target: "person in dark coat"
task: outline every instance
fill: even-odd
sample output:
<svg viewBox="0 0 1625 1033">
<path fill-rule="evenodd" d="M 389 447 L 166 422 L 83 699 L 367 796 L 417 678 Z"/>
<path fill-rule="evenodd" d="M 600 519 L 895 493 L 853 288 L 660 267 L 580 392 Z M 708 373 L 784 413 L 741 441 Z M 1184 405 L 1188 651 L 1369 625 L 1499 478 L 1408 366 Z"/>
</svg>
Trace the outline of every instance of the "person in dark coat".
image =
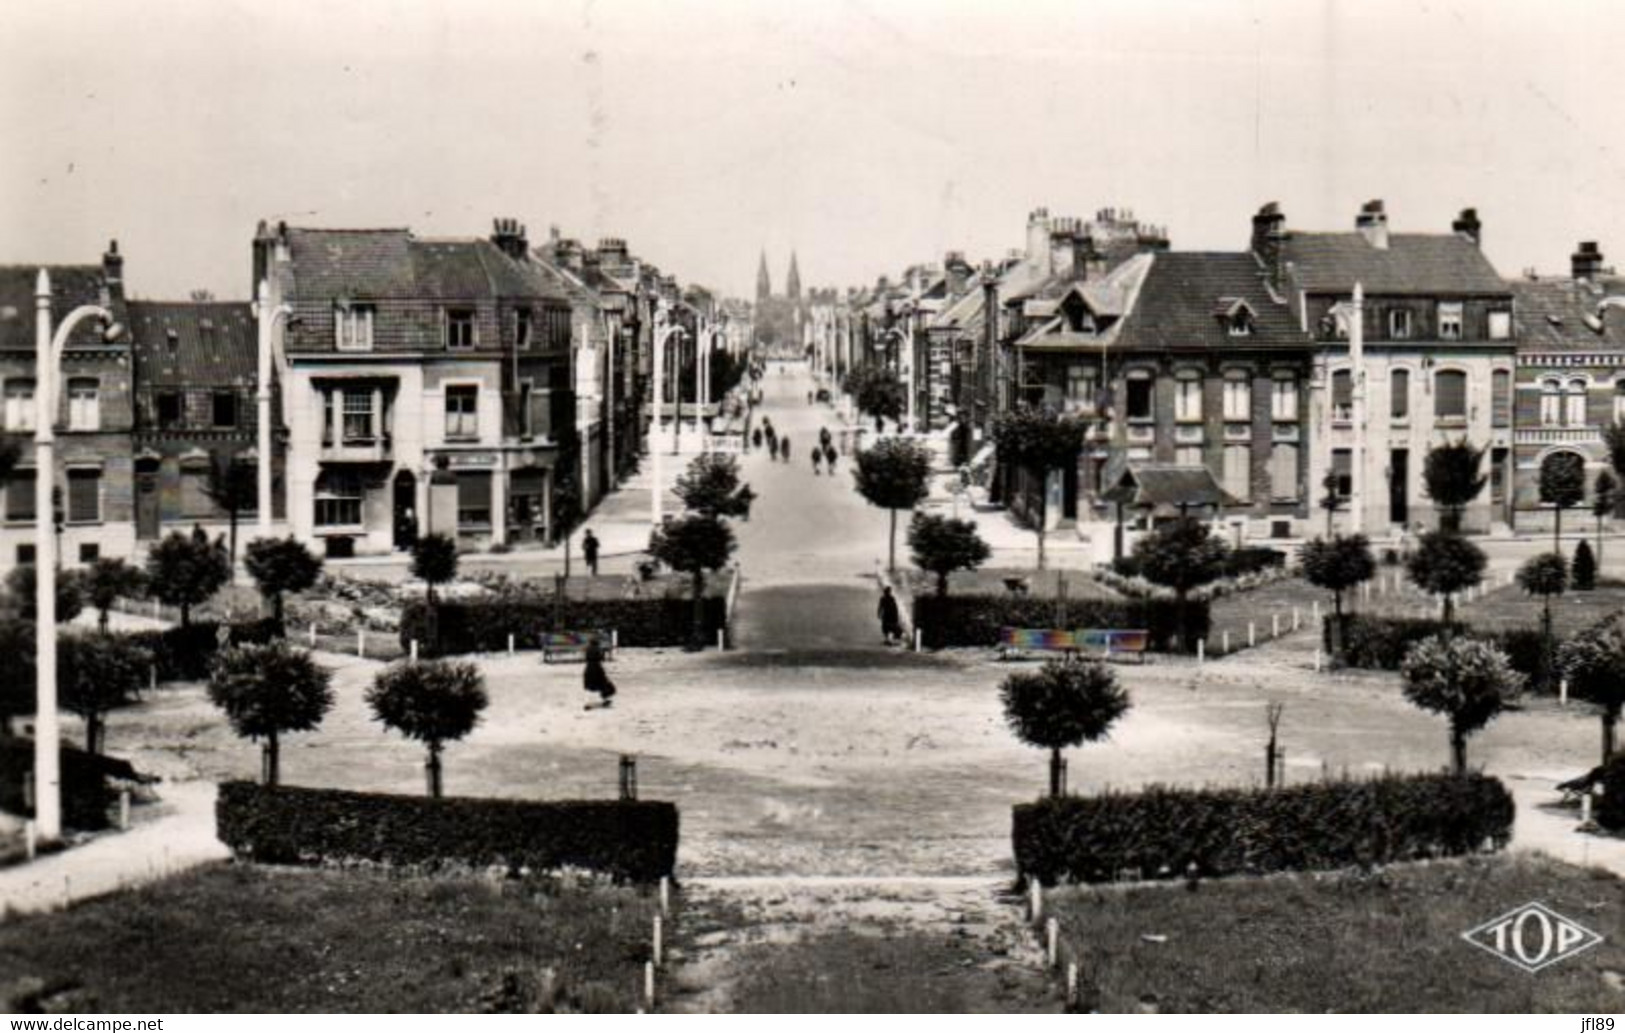
<svg viewBox="0 0 1625 1033">
<path fill-rule="evenodd" d="M 776 461 L 778 457 L 778 439 L 776 433 L 769 424 L 765 429 L 765 435 L 768 452 L 771 459 Z"/>
<path fill-rule="evenodd" d="M 827 426 L 820 429 L 820 444 L 826 448 L 831 445 L 832 439 L 831 433 Z"/>
<path fill-rule="evenodd" d="M 890 586 L 885 586 L 877 610 L 882 627 L 885 643 L 889 646 L 902 639 L 903 631 L 899 605 Z"/>
<path fill-rule="evenodd" d="M 584 672 L 584 691 L 599 694 L 600 699 L 599 708 L 609 708 L 617 689 L 607 674 L 604 665 L 605 653 L 597 635 L 590 637 L 585 651 L 586 661 Z M 595 705 L 588 703 L 584 709 L 592 709 Z"/>
<path fill-rule="evenodd" d="M 584 534 L 582 545 L 583 554 L 591 575 L 598 576 L 599 541 L 589 528 Z"/>
<path fill-rule="evenodd" d="M 826 444 L 823 449 L 825 462 L 832 477 L 835 472 L 838 453 L 835 447 L 831 444 Z"/>
<path fill-rule="evenodd" d="M 811 457 L 813 469 L 816 477 L 821 473 L 821 466 L 822 454 L 820 449 L 814 447 L 811 451 Z"/>
<path fill-rule="evenodd" d="M 757 449 L 761 449 L 763 442 L 762 428 L 758 427 L 753 430 L 751 437 L 752 446 Z"/>
<path fill-rule="evenodd" d="M 790 442 L 787 436 L 780 439 L 780 449 L 783 460 L 787 463 L 790 461 Z"/>
</svg>

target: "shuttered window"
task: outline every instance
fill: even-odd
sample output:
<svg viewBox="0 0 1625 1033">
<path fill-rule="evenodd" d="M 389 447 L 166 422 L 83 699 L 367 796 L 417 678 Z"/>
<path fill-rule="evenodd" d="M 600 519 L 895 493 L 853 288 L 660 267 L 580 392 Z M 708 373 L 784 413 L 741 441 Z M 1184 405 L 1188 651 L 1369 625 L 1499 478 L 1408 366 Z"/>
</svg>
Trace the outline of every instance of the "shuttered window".
<svg viewBox="0 0 1625 1033">
<path fill-rule="evenodd" d="M 1353 380 L 1351 370 L 1337 370 L 1332 375 L 1332 417 L 1335 422 L 1346 423 L 1352 419 Z"/>
<path fill-rule="evenodd" d="M 1251 446 L 1246 444 L 1232 444 L 1224 447 L 1224 489 L 1239 500 L 1249 500 L 1251 495 L 1250 470 Z"/>
<path fill-rule="evenodd" d="M 491 523 L 491 474 L 487 472 L 466 472 L 457 474 L 458 512 L 458 526 L 460 530 L 479 530 L 488 528 Z"/>
<path fill-rule="evenodd" d="M 1499 428 L 1511 427 L 1512 419 L 1512 373 L 1507 370 L 1493 370 L 1492 375 L 1492 426 Z"/>
<path fill-rule="evenodd" d="M 1409 414 L 1409 371 L 1405 369 L 1394 369 L 1390 375 L 1390 390 L 1391 418 L 1396 421 L 1407 419 Z"/>
<path fill-rule="evenodd" d="M 1439 371 L 1435 376 L 1435 414 L 1437 418 L 1449 420 L 1465 420 L 1467 413 L 1467 375 L 1464 371 L 1454 370 Z"/>
<path fill-rule="evenodd" d="M 93 523 L 101 521 L 101 471 L 93 469 L 70 469 L 67 473 L 68 490 L 66 519 L 71 523 Z"/>
<path fill-rule="evenodd" d="M 1298 487 L 1299 448 L 1297 444 L 1278 442 L 1273 445 L 1270 462 L 1271 490 L 1272 499 L 1279 501 L 1290 501 L 1298 498 Z"/>
<path fill-rule="evenodd" d="M 25 468 L 14 469 L 6 483 L 5 520 L 17 522 L 31 521 L 36 518 L 36 470 Z"/>
</svg>

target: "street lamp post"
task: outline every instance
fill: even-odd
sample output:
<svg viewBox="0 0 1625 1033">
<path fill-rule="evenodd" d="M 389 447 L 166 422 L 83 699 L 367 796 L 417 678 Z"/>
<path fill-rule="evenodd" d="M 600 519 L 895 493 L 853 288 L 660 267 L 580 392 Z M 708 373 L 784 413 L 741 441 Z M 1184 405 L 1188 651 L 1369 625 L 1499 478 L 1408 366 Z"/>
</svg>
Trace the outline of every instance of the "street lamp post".
<svg viewBox="0 0 1625 1033">
<path fill-rule="evenodd" d="M 1364 355 L 1364 298 L 1363 285 L 1356 281 L 1353 291 L 1349 330 L 1350 354 L 1352 368 L 1351 419 L 1354 431 L 1352 442 L 1350 497 L 1350 529 L 1353 534 L 1363 533 L 1366 448 L 1365 443 L 1365 383 L 1366 375 Z"/>
<path fill-rule="evenodd" d="M 658 309 L 655 317 L 653 389 L 654 393 L 654 412 L 650 433 L 650 451 L 652 460 L 651 523 L 658 528 L 662 522 L 662 501 L 663 484 L 662 453 L 657 443 L 660 417 L 664 402 L 664 353 L 669 338 L 682 335 L 684 331 L 680 325 L 672 323 L 668 306 L 663 302 Z"/>
<path fill-rule="evenodd" d="M 293 311 L 287 304 L 270 305 L 270 289 L 267 279 L 259 282 L 255 310 L 258 334 L 257 361 L 257 481 L 256 502 L 257 508 L 256 531 L 260 538 L 270 538 L 272 531 L 273 487 L 272 382 L 275 323 L 280 319 L 290 319 Z"/>
<path fill-rule="evenodd" d="M 76 325 L 88 317 L 104 322 L 103 339 L 111 341 L 121 333 L 106 305 L 82 305 L 74 309 L 52 335 L 52 292 L 48 270 L 40 269 L 36 287 L 36 356 L 35 473 L 36 657 L 35 780 L 34 801 L 36 830 L 40 841 L 53 842 L 61 837 L 60 732 L 57 697 L 57 626 L 56 621 L 57 541 L 52 509 L 55 483 L 54 430 L 58 404 L 57 371 L 68 337 Z"/>
</svg>

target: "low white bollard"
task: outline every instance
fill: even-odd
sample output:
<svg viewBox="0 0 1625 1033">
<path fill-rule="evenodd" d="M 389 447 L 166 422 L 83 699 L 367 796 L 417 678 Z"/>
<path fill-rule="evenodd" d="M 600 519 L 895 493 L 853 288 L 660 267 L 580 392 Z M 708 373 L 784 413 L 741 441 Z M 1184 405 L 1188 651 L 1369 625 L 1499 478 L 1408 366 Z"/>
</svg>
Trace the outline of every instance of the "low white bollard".
<svg viewBox="0 0 1625 1033">
<path fill-rule="evenodd" d="M 1205 662 L 1205 638 L 1203 639 L 1198 639 L 1196 645 L 1197 663 L 1200 665 Z"/>
<path fill-rule="evenodd" d="M 25 844 L 25 855 L 28 860 L 32 861 L 37 854 L 38 842 L 37 826 L 33 820 L 28 820 L 25 824 L 24 834 Z"/>
<path fill-rule="evenodd" d="M 129 789 L 120 789 L 119 802 L 119 827 L 121 831 L 127 831 L 130 826 L 130 819 L 131 797 Z"/>
<path fill-rule="evenodd" d="M 1300 609 L 1295 606 L 1292 612 L 1292 630 L 1296 631 L 1300 629 L 1301 621 L 1301 616 Z"/>
<path fill-rule="evenodd" d="M 652 963 L 657 966 L 663 964 L 663 941 L 662 918 L 658 914 L 653 917 L 652 938 Z"/>
<path fill-rule="evenodd" d="M 1280 637 L 1280 616 L 1278 612 L 1272 615 L 1272 639 Z"/>
<path fill-rule="evenodd" d="M 1079 971 L 1077 962 L 1070 962 L 1067 969 L 1066 984 L 1066 1002 L 1069 1006 L 1077 1004 L 1078 999 L 1078 985 Z"/>
<path fill-rule="evenodd" d="M 309 644 L 313 649 L 317 643 L 317 626 L 315 622 L 312 622 L 309 628 Z"/>
<path fill-rule="evenodd" d="M 156 691 L 158 683 L 156 665 L 149 665 L 149 691 Z"/>
<path fill-rule="evenodd" d="M 670 886 L 669 877 L 662 876 L 659 882 L 659 905 L 662 914 L 669 914 L 670 910 Z"/>
<path fill-rule="evenodd" d="M 717 647 L 719 651 L 726 651 L 726 628 L 719 628 L 717 632 Z"/>
<path fill-rule="evenodd" d="M 1312 602 L 1312 622 L 1318 626 L 1321 622 L 1320 605 L 1317 599 Z"/>
<path fill-rule="evenodd" d="M 612 651 L 618 649 L 618 629 L 611 629 L 611 643 Z"/>
<path fill-rule="evenodd" d="M 1567 678 L 1562 678 L 1559 683 L 1560 693 L 1560 706 L 1565 707 L 1567 706 L 1569 691 L 1569 683 Z"/>
<path fill-rule="evenodd" d="M 1248 628 L 1248 647 L 1253 648 L 1256 644 L 1256 630 L 1254 622 L 1249 621 Z"/>
<path fill-rule="evenodd" d="M 1314 655 L 1314 670 L 1317 674 L 1321 672 L 1323 663 L 1322 649 L 1317 645 Z"/>
<path fill-rule="evenodd" d="M 154 599 L 152 604 L 153 616 L 155 620 L 161 619 L 161 604 L 159 600 Z"/>
<path fill-rule="evenodd" d="M 415 638 L 410 641 L 409 646 L 410 659 L 414 662 L 418 661 L 419 651 L 419 642 Z"/>
<path fill-rule="evenodd" d="M 1042 918 L 1043 908 L 1042 886 L 1036 877 L 1032 877 L 1029 884 L 1030 888 L 1029 917 L 1030 921 L 1036 922 Z"/>
<path fill-rule="evenodd" d="M 357 656 L 363 658 L 365 657 L 365 629 L 358 626 L 356 642 Z"/>
<path fill-rule="evenodd" d="M 515 655 L 515 635 L 510 632 L 507 636 L 507 651 L 510 656 Z"/>
<path fill-rule="evenodd" d="M 1231 652 L 1230 645 L 1230 634 L 1228 630 L 1222 632 L 1221 638 L 1222 650 L 1224 655 L 1228 656 Z"/>
<path fill-rule="evenodd" d="M 1591 792 L 1588 791 L 1581 796 L 1581 822 L 1582 826 L 1590 826 L 1592 823 L 1592 813 L 1593 801 Z"/>
<path fill-rule="evenodd" d="M 644 979 L 644 995 L 647 1005 L 652 1008 L 655 1003 L 655 967 L 652 961 L 645 964 Z"/>
<path fill-rule="evenodd" d="M 922 652 L 923 634 L 920 628 L 914 628 L 914 652 Z"/>
<path fill-rule="evenodd" d="M 1046 944 L 1048 965 L 1052 968 L 1059 963 L 1059 924 L 1056 918 L 1051 917 L 1046 924 Z"/>
</svg>

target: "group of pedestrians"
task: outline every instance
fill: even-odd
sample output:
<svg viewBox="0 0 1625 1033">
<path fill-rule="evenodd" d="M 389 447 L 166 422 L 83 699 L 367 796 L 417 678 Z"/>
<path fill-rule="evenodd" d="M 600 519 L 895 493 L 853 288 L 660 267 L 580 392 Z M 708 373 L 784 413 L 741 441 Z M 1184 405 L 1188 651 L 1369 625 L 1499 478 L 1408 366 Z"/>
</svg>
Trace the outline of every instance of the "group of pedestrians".
<svg viewBox="0 0 1625 1033">
<path fill-rule="evenodd" d="M 781 438 L 772 424 L 770 418 L 764 416 L 760 427 L 755 428 L 751 435 L 752 447 L 759 450 L 765 445 L 770 459 L 777 461 L 781 458 L 788 463 L 790 458 L 790 443 L 787 435 Z"/>
</svg>

